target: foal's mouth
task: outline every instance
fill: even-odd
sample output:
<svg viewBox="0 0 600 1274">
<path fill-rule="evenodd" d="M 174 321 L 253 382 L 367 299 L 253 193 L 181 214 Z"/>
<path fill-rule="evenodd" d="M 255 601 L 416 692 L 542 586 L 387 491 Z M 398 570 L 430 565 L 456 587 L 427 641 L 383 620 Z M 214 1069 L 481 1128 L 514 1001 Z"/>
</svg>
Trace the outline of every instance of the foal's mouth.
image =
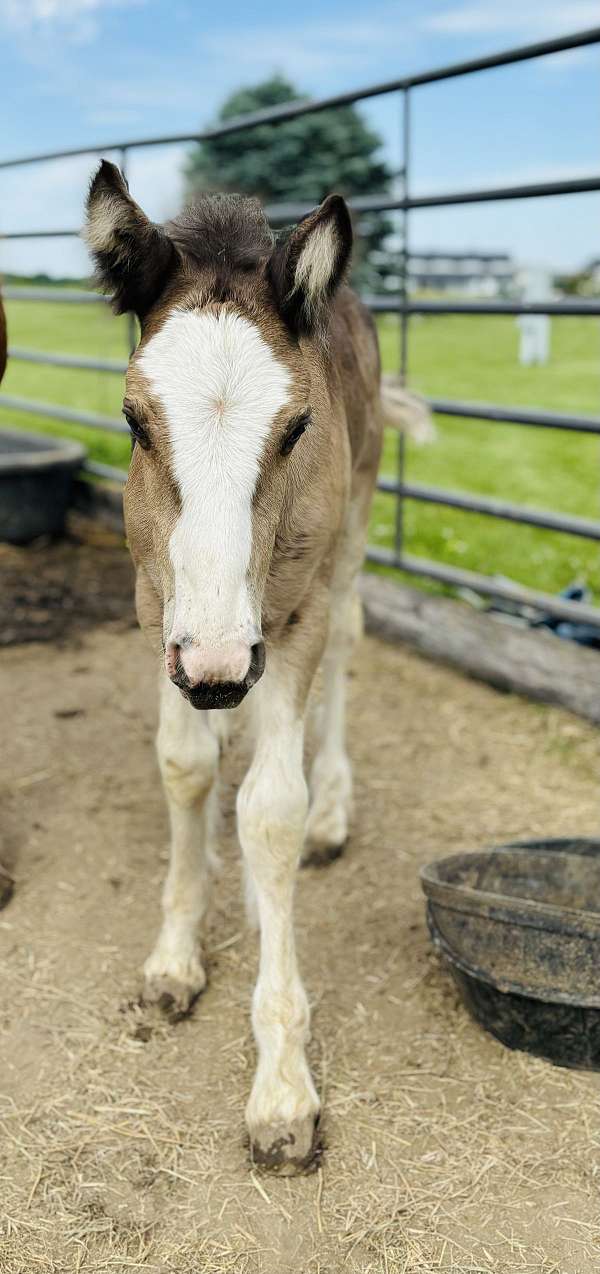
<svg viewBox="0 0 600 1274">
<path fill-rule="evenodd" d="M 178 684 L 181 692 L 191 705 L 197 709 L 216 709 L 235 708 L 244 699 L 250 687 L 245 682 L 200 683 L 196 686 L 192 687 L 187 684 Z"/>
<path fill-rule="evenodd" d="M 265 665 L 265 651 L 264 644 L 261 640 L 252 647 L 250 666 L 246 675 L 241 681 L 227 681 L 201 682 L 194 685 L 190 684 L 180 660 L 177 661 L 175 672 L 171 679 L 191 705 L 198 710 L 221 709 L 235 708 L 242 702 L 249 690 L 253 687 L 263 674 Z"/>
</svg>

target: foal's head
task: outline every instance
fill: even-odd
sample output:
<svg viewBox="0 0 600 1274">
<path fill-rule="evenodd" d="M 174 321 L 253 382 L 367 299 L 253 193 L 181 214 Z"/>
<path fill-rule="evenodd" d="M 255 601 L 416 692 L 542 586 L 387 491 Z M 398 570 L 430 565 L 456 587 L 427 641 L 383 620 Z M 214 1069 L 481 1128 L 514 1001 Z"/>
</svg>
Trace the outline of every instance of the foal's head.
<svg viewBox="0 0 600 1274">
<path fill-rule="evenodd" d="M 141 340 L 129 363 L 123 410 L 135 440 L 125 496 L 127 533 L 143 594 L 140 616 L 161 635 L 167 673 L 195 707 L 234 707 L 261 675 L 265 660 L 261 629 L 262 598 L 277 529 L 294 473 L 302 463 L 303 434 L 319 413 L 319 368 L 330 300 L 343 275 L 351 250 L 351 226 L 343 199 L 332 195 L 276 245 L 258 202 L 237 196 L 208 196 L 164 228 L 150 222 L 131 196 L 117 167 L 103 161 L 90 187 L 86 234 L 102 285 L 113 294 L 116 312 L 134 311 L 141 324 Z"/>
</svg>

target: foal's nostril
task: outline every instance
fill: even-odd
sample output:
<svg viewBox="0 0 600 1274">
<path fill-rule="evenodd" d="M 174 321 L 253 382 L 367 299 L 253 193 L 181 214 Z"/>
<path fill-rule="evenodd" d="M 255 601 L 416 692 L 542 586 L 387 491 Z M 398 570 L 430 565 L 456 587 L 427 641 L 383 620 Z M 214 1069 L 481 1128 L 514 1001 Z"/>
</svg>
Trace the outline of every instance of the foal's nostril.
<svg viewBox="0 0 600 1274">
<path fill-rule="evenodd" d="M 249 686 L 254 685 L 262 675 L 265 665 L 265 646 L 262 640 L 251 646 L 251 658 L 246 680 Z"/>
<path fill-rule="evenodd" d="M 176 676 L 181 667 L 180 662 L 181 647 L 177 642 L 169 641 L 166 646 L 165 651 L 165 665 L 168 676 L 172 678 Z"/>
</svg>

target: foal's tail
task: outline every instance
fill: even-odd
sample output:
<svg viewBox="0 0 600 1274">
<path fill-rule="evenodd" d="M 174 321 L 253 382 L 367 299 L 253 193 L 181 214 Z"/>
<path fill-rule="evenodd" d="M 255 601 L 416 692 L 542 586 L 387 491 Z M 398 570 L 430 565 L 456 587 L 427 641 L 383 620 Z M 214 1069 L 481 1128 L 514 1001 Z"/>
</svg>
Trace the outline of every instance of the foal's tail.
<svg viewBox="0 0 600 1274">
<path fill-rule="evenodd" d="M 402 386 L 397 377 L 384 373 L 381 384 L 381 398 L 385 425 L 395 428 L 409 436 L 418 444 L 426 444 L 435 441 L 437 434 L 429 408 L 425 400 L 420 396 Z"/>
</svg>

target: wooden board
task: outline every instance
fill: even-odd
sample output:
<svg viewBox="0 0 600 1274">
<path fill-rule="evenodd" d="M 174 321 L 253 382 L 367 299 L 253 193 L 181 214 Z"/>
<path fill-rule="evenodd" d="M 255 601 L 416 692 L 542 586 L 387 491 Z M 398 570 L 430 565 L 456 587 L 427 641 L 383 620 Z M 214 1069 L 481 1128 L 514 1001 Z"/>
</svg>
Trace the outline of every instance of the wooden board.
<svg viewBox="0 0 600 1274">
<path fill-rule="evenodd" d="M 388 640 L 405 642 L 427 657 L 457 667 L 469 676 L 486 682 L 501 690 L 519 693 L 540 701 L 561 705 L 600 725 L 600 653 L 559 638 L 546 631 L 523 628 L 472 608 L 465 603 L 442 597 L 433 596 L 367 573 L 361 576 L 360 589 L 364 604 L 367 630 Z"/>
</svg>

